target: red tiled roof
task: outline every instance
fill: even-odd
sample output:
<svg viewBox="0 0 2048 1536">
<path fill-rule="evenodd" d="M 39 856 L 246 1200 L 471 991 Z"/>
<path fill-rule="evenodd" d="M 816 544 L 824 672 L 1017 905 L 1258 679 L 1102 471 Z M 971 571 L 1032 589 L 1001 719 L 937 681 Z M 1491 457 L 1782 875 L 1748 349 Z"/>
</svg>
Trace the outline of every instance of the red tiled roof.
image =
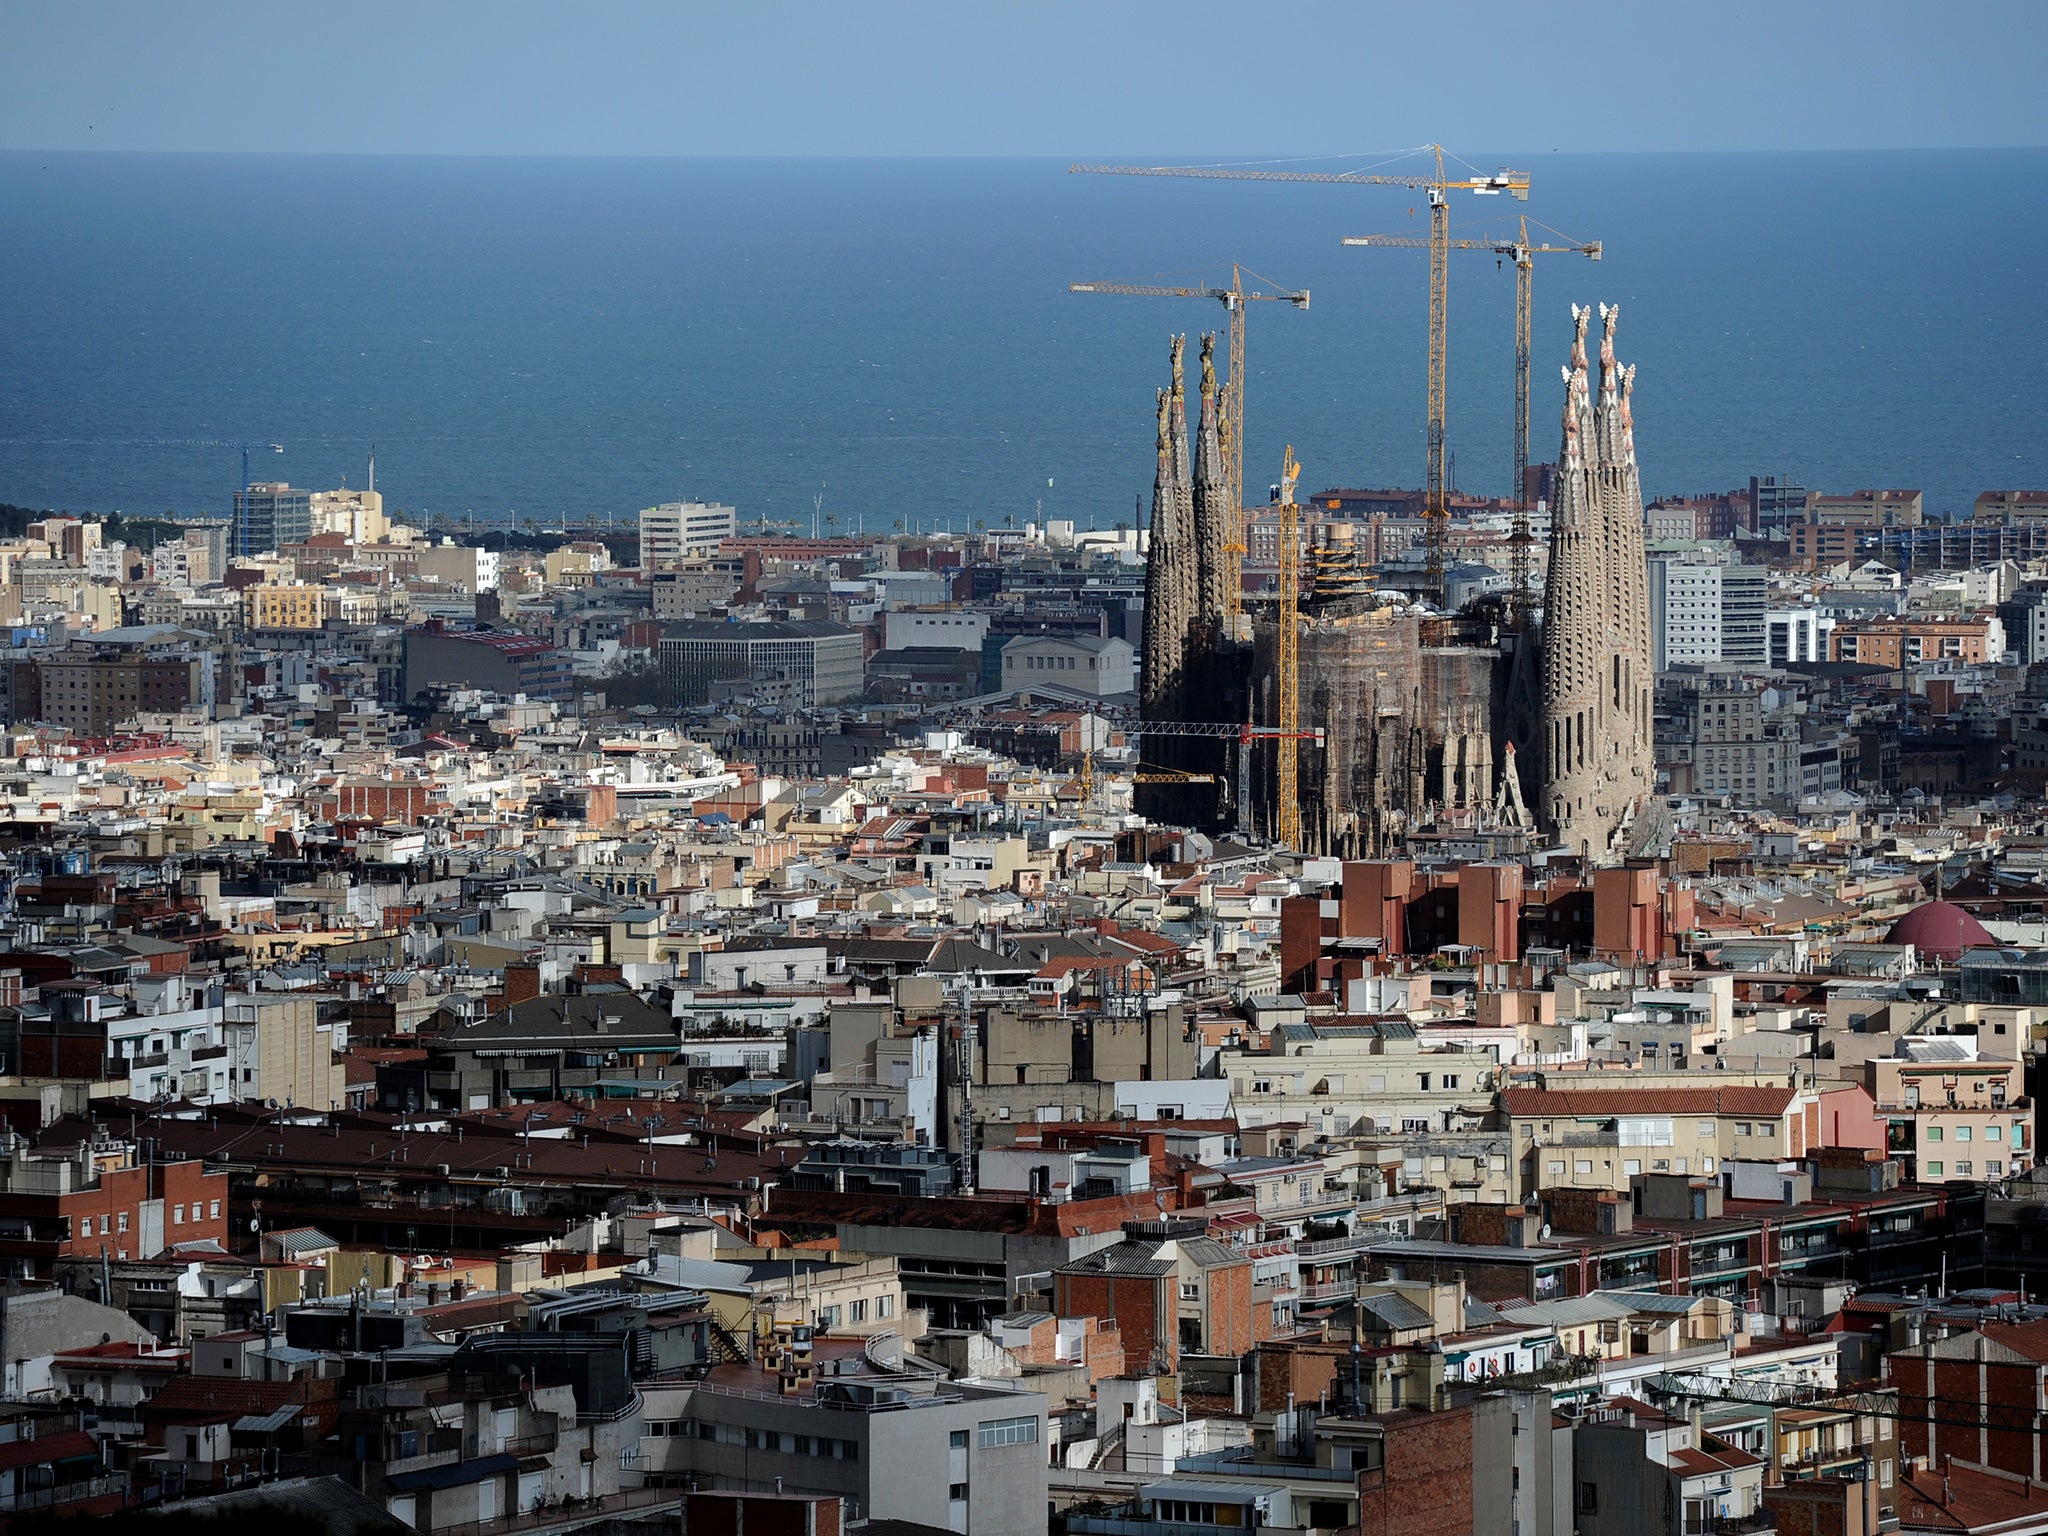
<svg viewBox="0 0 2048 1536">
<path fill-rule="evenodd" d="M 67 1431 L 32 1439 L 0 1442 L 0 1472 L 61 1461 L 71 1461 L 98 1457 L 98 1447 L 92 1436 L 81 1431 Z"/>
<path fill-rule="evenodd" d="M 1782 1115 L 1796 1096 L 1795 1090 L 1777 1087 L 1729 1085 L 1715 1088 L 1642 1088 L 1556 1089 L 1512 1088 L 1501 1091 L 1502 1105 L 1510 1116 L 1602 1117 L 1624 1115 L 1724 1114 L 1770 1116 Z"/>
<path fill-rule="evenodd" d="M 2048 1318 L 2022 1324 L 1988 1323 L 1980 1327 L 1979 1332 L 1992 1342 L 2003 1345 L 2035 1362 L 2048 1364 Z"/>
</svg>

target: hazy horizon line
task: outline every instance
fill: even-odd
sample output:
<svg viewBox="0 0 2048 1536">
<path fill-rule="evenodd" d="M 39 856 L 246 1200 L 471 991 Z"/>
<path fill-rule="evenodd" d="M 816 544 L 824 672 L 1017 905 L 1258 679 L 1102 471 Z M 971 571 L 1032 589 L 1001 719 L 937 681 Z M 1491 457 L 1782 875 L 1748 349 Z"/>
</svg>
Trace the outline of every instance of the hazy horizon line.
<svg viewBox="0 0 2048 1536">
<path fill-rule="evenodd" d="M 0 146 L 0 156 L 296 159 L 631 161 L 682 161 L 735 163 L 1057 163 L 1246 166 L 1284 162 L 1309 165 L 1365 156 L 1235 151 L 1226 156 L 1213 151 L 1142 152 L 1138 151 L 1038 152 L 968 154 L 878 153 L 699 153 L 671 151 L 321 149 L 72 147 Z M 2048 143 L 1971 146 L 1902 146 L 1704 147 L 1676 149 L 1565 149 L 1505 151 L 1510 158 L 1529 161 L 1550 157 L 1643 159 L 1751 156 L 1755 157 L 1917 155 L 1943 156 L 2033 154 L 2048 151 Z"/>
</svg>

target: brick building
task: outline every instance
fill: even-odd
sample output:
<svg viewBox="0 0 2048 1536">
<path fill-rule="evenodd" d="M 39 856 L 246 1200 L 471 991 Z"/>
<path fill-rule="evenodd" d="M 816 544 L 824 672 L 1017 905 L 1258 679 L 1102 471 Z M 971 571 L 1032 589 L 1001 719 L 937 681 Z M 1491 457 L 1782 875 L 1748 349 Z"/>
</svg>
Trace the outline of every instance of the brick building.
<svg viewBox="0 0 2048 1536">
<path fill-rule="evenodd" d="M 1061 1317 L 1097 1317 L 1114 1324 L 1122 1335 L 1127 1370 L 1177 1372 L 1182 1354 L 1242 1355 L 1271 1336 L 1271 1307 L 1254 1292 L 1252 1260 L 1239 1251 L 1205 1236 L 1206 1224 L 1198 1220 L 1126 1222 L 1124 1241 L 1062 1267 L 1054 1272 L 1054 1311 Z"/>
<path fill-rule="evenodd" d="M 66 1261 L 99 1259 L 103 1253 L 110 1262 L 152 1257 L 178 1244 L 208 1241 L 226 1246 L 228 1182 L 225 1172 L 209 1172 L 201 1159 L 138 1162 L 135 1147 L 120 1143 L 100 1144 L 87 1140 L 70 1149 L 32 1149 L 17 1145 L 0 1166 L 0 1277 L 45 1282 L 55 1279 L 58 1266 Z"/>
<path fill-rule="evenodd" d="M 2017 1481 L 2039 1494 L 2048 1492 L 2048 1468 L 2042 1460 L 2048 1441 L 2048 1318 L 2022 1323 L 1987 1323 L 1895 1351 L 1888 1358 L 1888 1377 L 1899 1393 L 1902 1451 L 1935 1467 L 1953 1463 Z"/>
</svg>

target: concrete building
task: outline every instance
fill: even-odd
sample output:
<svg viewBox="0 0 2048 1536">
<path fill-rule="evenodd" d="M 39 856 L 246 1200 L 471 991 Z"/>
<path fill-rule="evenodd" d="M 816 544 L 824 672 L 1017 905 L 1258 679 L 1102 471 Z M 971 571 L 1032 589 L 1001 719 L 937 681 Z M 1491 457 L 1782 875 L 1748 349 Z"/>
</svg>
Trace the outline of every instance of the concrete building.
<svg viewBox="0 0 2048 1536">
<path fill-rule="evenodd" d="M 1616 364 L 1612 341 L 1619 309 L 1603 305 L 1599 400 L 1590 395 L 1586 341 L 1590 311 L 1574 306 L 1576 328 L 1565 411 L 1557 503 L 1553 508 L 1545 609 L 1540 722 L 1543 782 L 1535 809 L 1559 843 L 1598 862 L 1616 862 L 1648 828 L 1635 825 L 1655 789 L 1652 720 L 1654 665 L 1642 535 L 1642 502 L 1629 407 L 1634 371 Z"/>
<path fill-rule="evenodd" d="M 647 1484 L 674 1487 L 712 1484 L 722 1488 L 838 1497 L 850 1520 L 900 1520 L 968 1536 L 1037 1536 L 1045 1529 L 1049 1475 L 1045 1395 L 985 1385 L 881 1373 L 841 1354 L 836 1341 L 822 1341 L 800 1361 L 793 1348 L 776 1353 L 761 1367 L 720 1367 L 704 1383 L 651 1383 L 642 1387 L 645 1435 L 638 1460 Z M 860 1369 L 842 1372 L 841 1360 Z"/>
<path fill-rule="evenodd" d="M 487 689 L 508 698 L 519 694 L 535 700 L 562 701 L 573 696 L 574 684 L 568 659 L 546 639 L 512 632 L 452 631 L 430 625 L 405 632 L 402 695 L 410 703 L 436 687 Z"/>
<path fill-rule="evenodd" d="M 1693 793 L 1708 795 L 1726 795 L 1750 804 L 1799 793 L 1801 782 L 1801 745 L 1796 721 L 1774 718 L 1766 712 L 1764 692 L 1754 688 L 1713 688 L 1696 693 L 1693 704 Z"/>
<path fill-rule="evenodd" d="M 29 689 L 25 692 L 17 678 L 14 711 L 18 719 L 35 719 L 88 736 L 104 736 L 142 712 L 175 714 L 200 701 L 202 690 L 201 665 L 194 659 L 152 656 L 139 646 L 76 645 L 33 662 Z"/>
<path fill-rule="evenodd" d="M 1917 490 L 1866 490 L 1836 495 L 1814 493 L 1807 500 L 1807 517 L 1816 525 L 1859 528 L 1900 528 L 1921 526 L 1925 506 L 1923 493 Z"/>
<path fill-rule="evenodd" d="M 1648 572 L 1654 668 L 1660 673 L 1676 665 L 1704 665 L 1721 660 L 1721 566 L 1688 560 L 1657 559 L 1649 562 Z"/>
<path fill-rule="evenodd" d="M 1802 605 L 1795 607 L 1771 607 L 1766 612 L 1767 662 L 1772 667 L 1825 661 L 1829 654 L 1829 636 L 1834 622 L 1814 606 Z M 2044 654 L 2048 654 L 2048 621 L 2043 621 Z"/>
<path fill-rule="evenodd" d="M 790 620 L 737 624 L 687 620 L 671 625 L 658 646 L 662 669 L 679 702 L 687 706 L 707 702 L 715 692 L 749 693 L 761 702 L 803 709 L 859 699 L 865 687 L 865 658 L 860 634 L 823 620 Z"/>
<path fill-rule="evenodd" d="M 715 555 L 723 542 L 737 535 L 737 512 L 733 506 L 692 502 L 676 502 L 643 509 L 639 515 L 639 569 L 645 575 L 694 557 Z"/>
<path fill-rule="evenodd" d="M 1765 1460 L 1696 1427 L 1689 1419 L 1668 1417 L 1639 1402 L 1624 1399 L 1592 1410 L 1574 1429 L 1576 1531 L 1582 1536 L 1695 1536 L 1706 1531 L 1750 1529 L 1743 1523 L 1762 1513 Z"/>
<path fill-rule="evenodd" d="M 232 542 L 232 553 L 239 557 L 260 555 L 278 549 L 282 544 L 303 542 L 312 534 L 311 494 L 281 482 L 258 482 L 235 494 Z"/>
<path fill-rule="evenodd" d="M 884 616 L 884 650 L 899 650 L 918 648 L 979 651 L 989 631 L 990 615 L 955 608 L 923 609 L 892 607 Z"/>
<path fill-rule="evenodd" d="M 1136 652 L 1122 639 L 1081 636 L 1018 636 L 1002 647 L 1002 684 L 1005 691 L 1038 686 L 1056 688 L 1100 698 L 1133 693 L 1137 686 Z"/>
<path fill-rule="evenodd" d="M 1768 662 L 1767 572 L 1764 568 L 1710 563 L 1690 557 L 1650 560 L 1648 578 L 1654 664 L 1658 673 L 1683 664 L 1762 667 Z"/>
</svg>

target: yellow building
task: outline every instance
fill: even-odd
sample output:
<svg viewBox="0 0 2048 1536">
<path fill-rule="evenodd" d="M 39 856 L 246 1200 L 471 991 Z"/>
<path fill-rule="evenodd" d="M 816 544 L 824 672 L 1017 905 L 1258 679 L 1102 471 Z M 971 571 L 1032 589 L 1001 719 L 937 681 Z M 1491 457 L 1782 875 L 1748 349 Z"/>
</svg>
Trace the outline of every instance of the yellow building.
<svg viewBox="0 0 2048 1536">
<path fill-rule="evenodd" d="M 244 594 L 246 626 L 253 630 L 319 630 L 326 612 L 326 589 L 318 586 L 294 583 L 289 585 L 263 585 L 250 588 Z"/>
</svg>

